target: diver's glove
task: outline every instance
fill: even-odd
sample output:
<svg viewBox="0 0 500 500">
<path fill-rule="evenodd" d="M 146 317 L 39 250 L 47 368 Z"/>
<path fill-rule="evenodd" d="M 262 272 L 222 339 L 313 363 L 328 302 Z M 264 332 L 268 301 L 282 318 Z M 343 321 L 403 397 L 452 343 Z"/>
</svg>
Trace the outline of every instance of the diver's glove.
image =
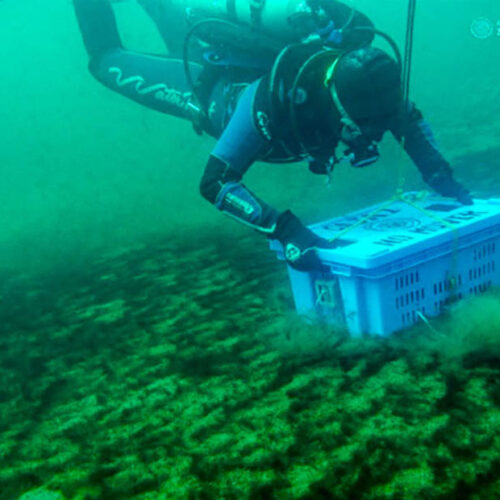
<svg viewBox="0 0 500 500">
<path fill-rule="evenodd" d="M 462 189 L 460 191 L 457 196 L 455 196 L 458 202 L 459 202 L 463 205 L 469 205 L 469 206 L 474 204 L 474 201 L 471 195 L 471 194 L 465 187 L 461 186 Z"/>
<path fill-rule="evenodd" d="M 270 237 L 278 240 L 283 246 L 285 259 L 289 265 L 300 271 L 310 271 L 316 269 L 320 269 L 321 265 L 316 253 L 316 249 L 321 248 L 334 248 L 335 245 L 318 236 L 302 224 L 301 221 L 290 211 L 288 210 L 280 214 L 276 222 L 276 228 Z"/>
<path fill-rule="evenodd" d="M 451 174 L 438 172 L 431 177 L 428 181 L 428 184 L 436 191 L 443 196 L 454 198 L 463 205 L 473 205 L 474 203 L 470 193 L 462 184 L 455 180 Z"/>
</svg>

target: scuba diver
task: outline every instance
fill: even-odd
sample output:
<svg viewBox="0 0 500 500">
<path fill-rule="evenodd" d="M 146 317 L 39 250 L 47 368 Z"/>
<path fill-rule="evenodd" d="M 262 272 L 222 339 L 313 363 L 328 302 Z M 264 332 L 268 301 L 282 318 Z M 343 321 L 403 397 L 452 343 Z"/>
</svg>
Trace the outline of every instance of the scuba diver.
<svg viewBox="0 0 500 500">
<path fill-rule="evenodd" d="M 169 51 L 168 56 L 157 56 L 129 51 L 123 47 L 110 0 L 74 0 L 75 11 L 90 61 L 89 70 L 95 78 L 110 89 L 152 109 L 192 121 L 195 131 L 208 133 L 217 140 L 205 167 L 200 186 L 201 195 L 225 214 L 282 244 L 287 262 L 296 269 L 304 271 L 318 269 L 320 265 L 315 249 L 335 246 L 310 231 L 290 210 L 279 212 L 259 198 L 243 184 L 242 178 L 255 161 L 274 163 L 307 161 L 312 173 L 329 175 L 338 162 L 345 161 L 358 168 L 367 167 L 379 158 L 378 145 L 387 130 L 404 145 L 405 150 L 420 171 L 425 182 L 440 194 L 468 205 L 473 203 L 468 190 L 453 177 L 452 169 L 439 150 L 430 127 L 416 106 L 403 99 L 401 76 L 401 59 L 393 41 L 386 35 L 396 54 L 396 58 L 370 44 L 378 32 L 364 14 L 336 0 L 233 0 L 219 3 L 206 0 L 191 0 L 192 8 L 186 8 L 187 0 L 138 0 L 158 28 Z M 184 27 L 175 12 L 187 19 Z"/>
</svg>

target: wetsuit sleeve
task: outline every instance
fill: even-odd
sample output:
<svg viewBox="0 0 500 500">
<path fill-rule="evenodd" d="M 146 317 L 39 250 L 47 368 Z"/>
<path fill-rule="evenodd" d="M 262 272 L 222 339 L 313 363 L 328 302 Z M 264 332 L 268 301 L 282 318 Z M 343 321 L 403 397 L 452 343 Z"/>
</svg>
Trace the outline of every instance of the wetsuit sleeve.
<svg viewBox="0 0 500 500">
<path fill-rule="evenodd" d="M 259 82 L 255 82 L 246 89 L 241 97 L 229 123 L 211 154 L 200 185 L 202 195 L 227 215 L 269 237 L 281 242 L 284 257 L 288 264 L 299 271 L 321 270 L 321 264 L 316 252 L 318 248 L 331 248 L 332 244 L 318 236 L 305 226 L 289 209 L 280 214 L 273 208 L 254 195 L 241 181 L 244 174 L 253 163 L 262 154 L 268 152 L 269 145 L 254 125 L 252 105 Z"/>
<path fill-rule="evenodd" d="M 405 150 L 421 173 L 422 177 L 425 182 L 439 193 L 445 196 L 455 197 L 459 198 L 466 191 L 464 187 L 453 178 L 453 172 L 450 165 L 441 153 L 429 123 L 425 120 L 420 110 L 418 110 L 414 104 L 411 103 L 405 120 L 399 120 L 391 127 L 391 131 L 399 142 L 405 130 L 405 139 L 404 144 Z"/>
<path fill-rule="evenodd" d="M 89 56 L 89 69 L 93 76 L 106 87 L 140 104 L 161 112 L 189 119 L 194 111 L 190 100 L 191 94 L 184 75 L 183 63 L 179 60 L 128 51 L 122 45 L 113 10 L 109 0 L 74 0 L 74 8 L 85 46 Z M 195 79 L 202 68 L 197 65 L 192 65 L 192 74 Z"/>
<path fill-rule="evenodd" d="M 279 213 L 255 195 L 242 182 L 242 177 L 267 146 L 264 140 L 254 125 L 252 114 L 252 105 L 258 82 L 254 82 L 245 90 L 239 100 L 235 111 L 210 156 L 203 175 L 200 186 L 201 194 L 217 208 L 225 214 L 265 234 L 271 234 L 275 229 Z"/>
</svg>

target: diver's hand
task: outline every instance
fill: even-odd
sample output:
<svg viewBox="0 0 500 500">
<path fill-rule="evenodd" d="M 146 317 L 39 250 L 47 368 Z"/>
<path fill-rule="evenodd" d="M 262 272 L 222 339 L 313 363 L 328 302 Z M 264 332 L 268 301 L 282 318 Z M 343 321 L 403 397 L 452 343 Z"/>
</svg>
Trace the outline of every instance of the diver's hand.
<svg viewBox="0 0 500 500">
<path fill-rule="evenodd" d="M 291 211 L 287 210 L 280 215 L 277 220 L 276 228 L 271 237 L 277 239 L 283 246 L 285 258 L 289 265 L 298 270 L 303 271 L 309 271 L 321 268 L 321 264 L 316 253 L 316 249 L 321 248 L 333 248 L 335 245 L 318 236 L 302 224 L 301 222 Z"/>
<path fill-rule="evenodd" d="M 469 206 L 474 204 L 473 198 L 472 197 L 470 193 L 466 188 L 462 186 L 462 190 L 455 196 L 456 200 L 462 204 L 462 205 L 466 205 Z"/>
<path fill-rule="evenodd" d="M 461 183 L 457 181 L 450 174 L 442 175 L 433 175 L 428 184 L 437 192 L 443 196 L 454 198 L 463 205 L 473 205 L 474 202 L 469 191 Z"/>
</svg>

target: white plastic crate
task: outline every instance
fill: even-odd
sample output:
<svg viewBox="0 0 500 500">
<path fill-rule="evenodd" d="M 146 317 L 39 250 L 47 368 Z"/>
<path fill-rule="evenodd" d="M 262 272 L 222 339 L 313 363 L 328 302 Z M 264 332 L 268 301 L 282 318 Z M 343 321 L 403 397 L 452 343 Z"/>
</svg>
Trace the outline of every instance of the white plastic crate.
<svg viewBox="0 0 500 500">
<path fill-rule="evenodd" d="M 314 315 L 331 323 L 344 323 L 353 336 L 366 333 L 385 335 L 411 326 L 423 317 L 437 316 L 448 302 L 480 293 L 492 286 L 500 285 L 500 199 L 476 200 L 474 205 L 466 206 L 435 196 L 428 196 L 420 201 L 415 193 L 406 193 L 403 198 L 412 204 L 400 200 L 377 205 L 309 227 L 320 236 L 329 239 L 343 233 L 337 241 L 342 245 L 332 250 L 319 250 L 319 257 L 325 268 L 320 272 L 299 272 L 288 266 L 296 308 L 300 314 Z M 283 261 L 283 248 L 276 240 L 270 246 Z M 381 208 L 368 221 L 363 219 Z"/>
</svg>

